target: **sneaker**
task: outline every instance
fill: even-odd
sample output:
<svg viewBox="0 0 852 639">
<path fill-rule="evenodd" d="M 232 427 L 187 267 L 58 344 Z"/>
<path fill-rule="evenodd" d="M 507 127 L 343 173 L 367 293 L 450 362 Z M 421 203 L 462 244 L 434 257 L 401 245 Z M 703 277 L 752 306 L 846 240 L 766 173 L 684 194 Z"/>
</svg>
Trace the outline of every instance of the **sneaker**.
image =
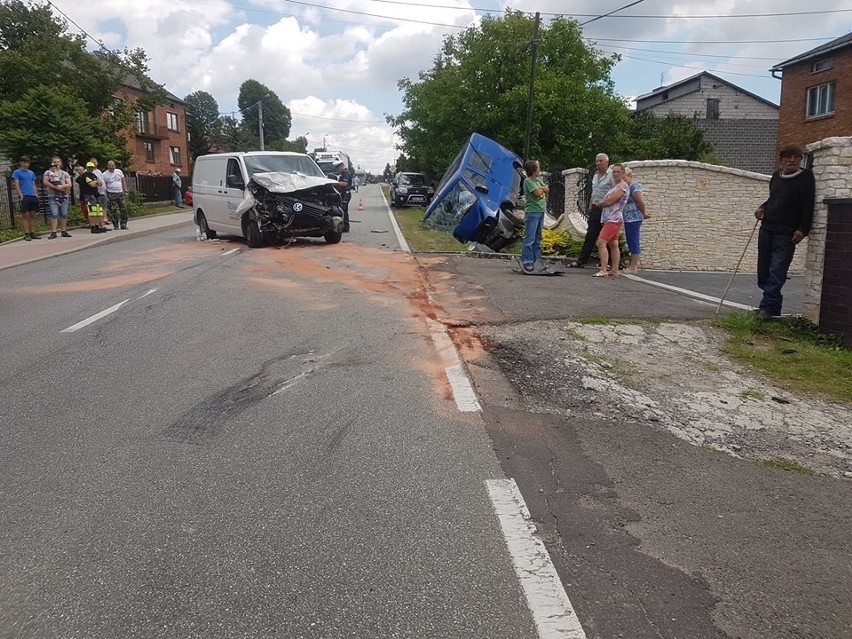
<svg viewBox="0 0 852 639">
<path fill-rule="evenodd" d="M 48 237 L 48 239 L 56 239 L 57 237 L 57 233 L 52 231 Z"/>
<path fill-rule="evenodd" d="M 62 231 L 61 233 L 61 237 L 68 238 L 72 237 L 71 234 L 66 231 Z"/>
<path fill-rule="evenodd" d="M 534 273 L 535 271 L 535 263 L 531 262 L 523 262 L 521 266 L 523 271 L 529 273 Z"/>
<path fill-rule="evenodd" d="M 757 316 L 759 320 L 764 321 L 769 321 L 773 319 L 774 315 L 769 311 L 761 308 L 758 312 Z"/>
<path fill-rule="evenodd" d="M 122 223 L 120 226 L 120 229 L 123 230 L 127 230 L 128 228 L 127 224 L 126 223 Z"/>
<path fill-rule="evenodd" d="M 31 239 L 30 234 L 26 233 L 23 238 L 25 241 L 31 241 L 32 237 Z"/>
<path fill-rule="evenodd" d="M 42 238 L 34 233 L 30 233 L 30 238 L 33 240 L 38 240 L 42 239 Z"/>
</svg>

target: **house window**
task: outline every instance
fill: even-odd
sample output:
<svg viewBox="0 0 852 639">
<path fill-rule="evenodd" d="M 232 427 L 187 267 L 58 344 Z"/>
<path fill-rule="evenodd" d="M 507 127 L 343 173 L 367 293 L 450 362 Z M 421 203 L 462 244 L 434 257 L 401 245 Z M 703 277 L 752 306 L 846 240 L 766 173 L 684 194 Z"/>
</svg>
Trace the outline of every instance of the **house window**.
<svg viewBox="0 0 852 639">
<path fill-rule="evenodd" d="M 810 118 L 833 114 L 835 110 L 835 82 L 824 84 L 809 88 L 807 92 L 807 98 L 806 117 Z"/>
<path fill-rule="evenodd" d="M 167 112 L 167 128 L 172 131 L 179 131 L 178 124 L 178 117 L 176 113 Z"/>
<path fill-rule="evenodd" d="M 155 162 L 153 143 L 145 141 L 144 146 L 145 158 L 147 162 Z"/>
<path fill-rule="evenodd" d="M 179 147 L 170 146 L 169 151 L 170 163 L 173 165 L 181 165 L 181 155 Z"/>
<path fill-rule="evenodd" d="M 812 63 L 811 73 L 818 73 L 824 71 L 829 70 L 833 68 L 833 59 L 825 59 Z"/>
<path fill-rule="evenodd" d="M 143 134 L 147 133 L 147 122 L 148 120 L 146 111 L 141 110 L 137 112 L 137 117 L 136 121 L 138 133 Z"/>
<path fill-rule="evenodd" d="M 708 98 L 706 101 L 706 118 L 709 120 L 718 120 L 720 117 L 720 99 L 714 98 Z"/>
</svg>

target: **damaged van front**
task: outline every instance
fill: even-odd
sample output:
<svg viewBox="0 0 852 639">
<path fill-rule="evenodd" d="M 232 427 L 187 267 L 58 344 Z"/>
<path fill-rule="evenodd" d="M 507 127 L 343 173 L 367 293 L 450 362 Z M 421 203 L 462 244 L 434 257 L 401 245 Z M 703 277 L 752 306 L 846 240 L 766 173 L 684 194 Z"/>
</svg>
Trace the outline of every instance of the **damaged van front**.
<svg viewBox="0 0 852 639">
<path fill-rule="evenodd" d="M 284 152 L 248 152 L 204 155 L 197 158 L 193 174 L 194 203 L 196 223 L 209 238 L 218 232 L 242 235 L 250 248 L 283 242 L 296 237 L 323 237 L 328 244 L 340 242 L 343 231 L 343 211 L 336 181 L 325 176 L 315 162 L 307 154 Z"/>
</svg>

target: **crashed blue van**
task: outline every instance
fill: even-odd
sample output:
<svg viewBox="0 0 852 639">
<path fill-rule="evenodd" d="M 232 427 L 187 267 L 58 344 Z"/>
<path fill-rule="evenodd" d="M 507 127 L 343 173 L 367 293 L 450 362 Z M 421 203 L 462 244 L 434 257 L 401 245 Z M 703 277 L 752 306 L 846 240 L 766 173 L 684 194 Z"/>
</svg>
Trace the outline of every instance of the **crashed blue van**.
<svg viewBox="0 0 852 639">
<path fill-rule="evenodd" d="M 443 176 L 425 213 L 423 221 L 428 228 L 450 232 L 460 243 L 477 242 L 497 251 L 512 241 L 518 220 L 511 215 L 521 194 L 521 187 L 524 176 L 522 159 L 498 143 L 478 133 L 473 133 Z"/>
</svg>

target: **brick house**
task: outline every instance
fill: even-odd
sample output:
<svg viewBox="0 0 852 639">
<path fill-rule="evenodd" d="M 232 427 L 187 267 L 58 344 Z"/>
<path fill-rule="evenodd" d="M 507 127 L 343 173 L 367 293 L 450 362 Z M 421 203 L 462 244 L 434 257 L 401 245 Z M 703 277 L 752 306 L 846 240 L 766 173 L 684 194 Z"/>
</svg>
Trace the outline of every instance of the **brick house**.
<svg viewBox="0 0 852 639">
<path fill-rule="evenodd" d="M 852 136 L 852 32 L 778 64 L 771 69 L 773 76 L 782 80 L 777 146 L 790 143 L 796 143 L 804 146 L 829 137 Z"/>
<path fill-rule="evenodd" d="M 188 173 L 189 161 L 186 121 L 186 103 L 169 92 L 166 92 L 166 103 L 155 107 L 152 111 L 137 110 L 135 127 L 128 134 L 128 148 L 132 155 L 130 170 L 140 173 L 171 175 L 175 168 L 181 168 L 184 174 Z M 139 86 L 130 81 L 116 93 L 116 97 L 131 105 L 135 105 L 143 93 Z"/>
<path fill-rule="evenodd" d="M 774 168 L 774 163 L 779 107 L 772 102 L 743 89 L 717 76 L 705 71 L 669 85 L 661 87 L 636 99 L 636 112 L 649 111 L 661 117 L 671 113 L 692 118 L 697 127 L 703 131 L 705 139 L 712 145 L 716 154 L 727 166 L 760 173 L 771 173 Z"/>
</svg>

